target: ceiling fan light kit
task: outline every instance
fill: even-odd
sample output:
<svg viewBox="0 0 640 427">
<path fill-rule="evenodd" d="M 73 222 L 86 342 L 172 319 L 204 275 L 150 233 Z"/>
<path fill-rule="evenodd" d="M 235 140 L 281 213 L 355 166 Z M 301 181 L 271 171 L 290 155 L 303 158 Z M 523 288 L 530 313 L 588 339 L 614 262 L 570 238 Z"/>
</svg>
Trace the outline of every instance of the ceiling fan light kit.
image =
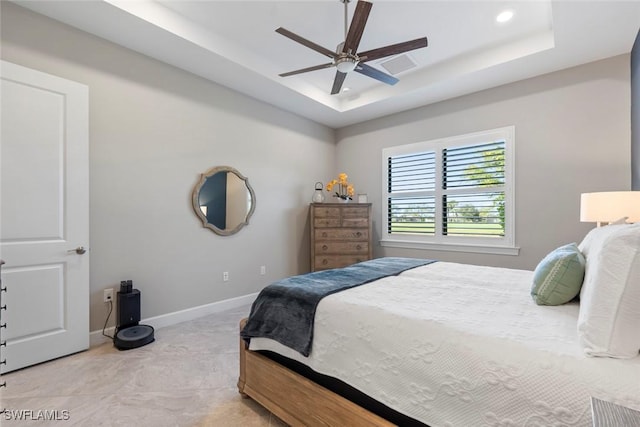
<svg viewBox="0 0 640 427">
<path fill-rule="evenodd" d="M 337 70 L 342 73 L 348 73 L 352 71 L 356 68 L 357 63 L 357 59 L 352 57 L 343 57 L 336 60 L 335 63 Z"/>
<path fill-rule="evenodd" d="M 366 62 L 406 52 L 412 50 L 427 47 L 428 42 L 426 37 L 386 46 L 368 51 L 356 53 L 372 6 L 371 2 L 363 0 L 358 0 L 350 26 L 347 28 L 347 17 L 349 0 L 338 0 L 344 4 L 345 34 L 344 42 L 339 44 L 336 53 L 281 27 L 275 30 L 280 34 L 332 59 L 332 62 L 283 73 L 279 76 L 284 77 L 336 66 L 336 73 L 331 91 L 332 95 L 340 92 L 347 74 L 354 71 L 387 84 L 392 85 L 398 82 L 398 79 L 366 64 Z"/>
</svg>

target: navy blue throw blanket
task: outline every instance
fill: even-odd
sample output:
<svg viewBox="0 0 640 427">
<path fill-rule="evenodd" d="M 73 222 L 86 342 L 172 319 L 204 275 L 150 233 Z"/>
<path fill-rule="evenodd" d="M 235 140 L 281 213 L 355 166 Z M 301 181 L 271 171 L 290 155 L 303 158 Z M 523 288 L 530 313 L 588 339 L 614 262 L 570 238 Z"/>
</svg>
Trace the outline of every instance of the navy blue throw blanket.
<svg viewBox="0 0 640 427">
<path fill-rule="evenodd" d="M 309 356 L 311 349 L 316 308 L 321 299 L 334 293 L 368 283 L 381 278 L 399 274 L 404 271 L 434 262 L 434 260 L 387 257 L 358 263 L 344 268 L 320 271 L 286 278 L 264 288 L 253 303 L 249 318 L 241 333 L 242 338 L 248 341 L 254 337 L 263 337 L 272 339 L 299 352 L 305 356 Z"/>
</svg>

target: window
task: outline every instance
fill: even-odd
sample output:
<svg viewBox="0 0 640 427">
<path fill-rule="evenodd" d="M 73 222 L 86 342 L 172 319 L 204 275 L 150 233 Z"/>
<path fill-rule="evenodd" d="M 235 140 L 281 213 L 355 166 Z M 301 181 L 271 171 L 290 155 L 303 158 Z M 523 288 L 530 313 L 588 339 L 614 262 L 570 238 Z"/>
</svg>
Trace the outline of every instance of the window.
<svg viewBox="0 0 640 427">
<path fill-rule="evenodd" d="M 514 127 L 506 127 L 498 129 L 437 140 L 387 148 L 383 149 L 383 195 L 386 205 L 383 211 L 382 245 L 387 246 L 491 252 L 505 254 L 518 254 L 514 244 L 513 150 L 514 138 Z"/>
</svg>

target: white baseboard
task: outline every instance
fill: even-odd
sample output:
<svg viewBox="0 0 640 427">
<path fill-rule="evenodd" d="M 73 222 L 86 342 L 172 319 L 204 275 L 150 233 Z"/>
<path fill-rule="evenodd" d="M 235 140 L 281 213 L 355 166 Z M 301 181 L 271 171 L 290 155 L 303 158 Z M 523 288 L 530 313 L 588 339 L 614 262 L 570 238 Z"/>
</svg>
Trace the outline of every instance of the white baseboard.
<svg viewBox="0 0 640 427">
<path fill-rule="evenodd" d="M 172 325 L 191 320 L 208 315 L 244 306 L 252 303 L 257 298 L 258 292 L 246 295 L 199 306 L 141 320 L 141 324 L 149 325 L 156 329 Z M 90 332 L 90 348 L 109 341 L 109 338 L 102 335 L 102 330 L 99 330 Z M 105 330 L 106 334 L 113 336 L 116 327 L 110 327 Z"/>
</svg>

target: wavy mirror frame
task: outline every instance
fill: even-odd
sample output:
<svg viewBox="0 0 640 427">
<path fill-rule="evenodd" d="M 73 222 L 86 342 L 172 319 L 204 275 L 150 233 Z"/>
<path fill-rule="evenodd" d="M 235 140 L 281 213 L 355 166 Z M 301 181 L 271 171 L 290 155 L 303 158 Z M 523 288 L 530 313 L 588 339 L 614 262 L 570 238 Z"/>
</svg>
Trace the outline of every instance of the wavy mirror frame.
<svg viewBox="0 0 640 427">
<path fill-rule="evenodd" d="M 241 174 L 239 171 L 232 167 L 226 166 L 218 166 L 210 169 L 202 174 L 192 193 L 192 206 L 196 214 L 203 224 L 203 227 L 208 228 L 215 233 L 219 235 L 226 236 L 232 235 L 240 231 L 245 226 L 249 224 L 249 220 L 255 210 L 256 202 L 255 192 L 248 182 L 248 178 Z M 249 211 L 246 215 L 245 219 L 232 229 L 222 229 L 208 222 L 207 218 L 204 214 L 200 207 L 199 199 L 200 191 L 205 184 L 208 178 L 219 172 L 230 172 L 236 175 L 239 179 L 243 181 L 251 197 L 251 205 Z"/>
</svg>

